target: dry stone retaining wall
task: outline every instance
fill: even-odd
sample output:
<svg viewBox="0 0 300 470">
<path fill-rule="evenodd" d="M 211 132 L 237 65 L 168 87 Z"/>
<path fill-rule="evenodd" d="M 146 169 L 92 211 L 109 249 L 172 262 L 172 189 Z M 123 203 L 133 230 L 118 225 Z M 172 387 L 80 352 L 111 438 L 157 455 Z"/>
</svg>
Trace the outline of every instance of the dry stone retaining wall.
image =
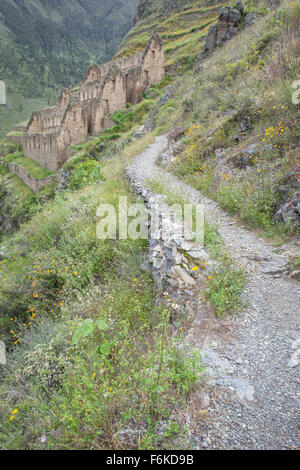
<svg viewBox="0 0 300 470">
<path fill-rule="evenodd" d="M 179 219 L 177 215 L 167 204 L 165 196 L 156 194 L 148 188 L 138 179 L 133 165 L 125 169 L 127 179 L 136 192 L 138 196 L 142 198 L 148 208 L 150 217 L 148 242 L 149 248 L 149 256 L 147 266 L 159 288 L 167 291 L 169 299 L 177 309 L 186 310 L 196 312 L 200 298 L 200 292 L 203 287 L 203 275 L 200 275 L 201 270 L 194 271 L 194 268 L 202 264 L 211 264 L 208 254 L 202 245 L 184 237 L 183 224 Z M 159 226 L 155 227 L 156 231 L 150 230 L 150 226 L 152 222 L 151 215 L 159 209 Z M 168 234 L 168 238 L 164 238 L 164 232 Z"/>
<path fill-rule="evenodd" d="M 13 162 L 11 162 L 7 165 L 9 166 L 9 171 L 13 173 L 17 176 L 36 194 L 40 191 L 41 188 L 50 183 L 54 180 L 54 176 L 50 176 L 46 178 L 39 179 L 33 178 L 25 168 Z"/>
</svg>

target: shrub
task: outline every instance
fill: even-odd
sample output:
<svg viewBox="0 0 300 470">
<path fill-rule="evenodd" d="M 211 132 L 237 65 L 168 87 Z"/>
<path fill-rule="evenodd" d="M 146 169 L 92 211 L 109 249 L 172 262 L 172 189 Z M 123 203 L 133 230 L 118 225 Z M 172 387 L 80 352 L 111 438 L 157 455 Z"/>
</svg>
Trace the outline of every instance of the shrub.
<svg viewBox="0 0 300 470">
<path fill-rule="evenodd" d="M 253 227 L 261 227 L 268 231 L 274 224 L 272 220 L 276 207 L 279 201 L 279 195 L 276 191 L 275 182 L 268 180 L 266 175 L 261 175 L 259 183 L 256 177 L 252 177 L 252 181 L 236 180 L 232 179 L 228 184 L 219 186 L 215 196 L 221 207 L 227 210 L 231 215 L 238 214 L 242 220 L 246 221 Z"/>
<path fill-rule="evenodd" d="M 97 182 L 103 181 L 104 177 L 101 171 L 101 167 L 99 163 L 94 160 L 89 159 L 80 163 L 76 167 L 71 176 L 69 182 L 69 189 L 79 189 L 90 184 Z"/>
<path fill-rule="evenodd" d="M 206 295 L 213 305 L 217 316 L 219 318 L 228 313 L 233 314 L 237 312 L 242 307 L 243 303 L 241 295 L 243 293 L 246 282 L 245 274 L 242 269 L 235 267 L 231 260 L 224 258 L 223 260 L 222 267 L 215 270 L 209 278 L 208 283 L 208 290 Z"/>
</svg>

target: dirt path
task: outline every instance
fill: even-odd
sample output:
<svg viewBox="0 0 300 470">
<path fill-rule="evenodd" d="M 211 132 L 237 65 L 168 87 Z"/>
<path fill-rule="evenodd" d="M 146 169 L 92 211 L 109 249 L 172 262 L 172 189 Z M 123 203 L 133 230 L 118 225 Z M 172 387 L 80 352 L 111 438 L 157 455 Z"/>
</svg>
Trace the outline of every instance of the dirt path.
<svg viewBox="0 0 300 470">
<path fill-rule="evenodd" d="M 210 378 L 207 384 L 202 386 L 192 398 L 183 420 L 189 424 L 190 434 L 194 448 L 225 449 L 274 449 L 299 448 L 299 414 L 300 314 L 300 291 L 298 283 L 285 277 L 273 278 L 287 261 L 287 253 L 282 250 L 280 254 L 268 243 L 245 229 L 240 227 L 211 200 L 202 196 L 199 192 L 181 181 L 175 176 L 156 166 L 156 160 L 168 142 L 165 136 L 160 136 L 147 150 L 135 158 L 131 168 L 137 182 L 145 184 L 148 179 L 154 179 L 171 189 L 180 193 L 191 202 L 202 202 L 205 206 L 206 219 L 211 223 L 218 225 L 218 229 L 228 249 L 234 258 L 245 265 L 250 274 L 250 279 L 245 291 L 248 307 L 235 319 L 216 320 L 202 304 L 188 333 L 187 342 L 200 350 Z"/>
</svg>

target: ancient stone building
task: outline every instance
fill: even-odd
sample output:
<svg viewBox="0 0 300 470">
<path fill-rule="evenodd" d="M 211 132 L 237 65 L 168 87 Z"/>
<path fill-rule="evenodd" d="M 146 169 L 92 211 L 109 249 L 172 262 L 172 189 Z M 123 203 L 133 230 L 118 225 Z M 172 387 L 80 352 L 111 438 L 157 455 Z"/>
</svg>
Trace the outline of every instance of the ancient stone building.
<svg viewBox="0 0 300 470">
<path fill-rule="evenodd" d="M 113 124 L 109 116 L 119 109 L 125 108 L 128 103 L 136 104 L 142 99 L 144 90 L 161 80 L 165 76 L 164 59 L 164 53 L 161 40 L 157 33 L 153 33 L 146 48 L 132 56 L 115 60 L 109 63 L 100 66 L 96 65 L 91 65 L 81 85 L 74 91 L 64 89 L 54 109 L 50 109 L 33 112 L 27 127 L 21 139 L 24 155 L 35 160 L 43 166 L 51 170 L 58 170 L 70 156 L 70 146 L 76 145 L 85 142 L 89 135 L 95 135 Z"/>
</svg>

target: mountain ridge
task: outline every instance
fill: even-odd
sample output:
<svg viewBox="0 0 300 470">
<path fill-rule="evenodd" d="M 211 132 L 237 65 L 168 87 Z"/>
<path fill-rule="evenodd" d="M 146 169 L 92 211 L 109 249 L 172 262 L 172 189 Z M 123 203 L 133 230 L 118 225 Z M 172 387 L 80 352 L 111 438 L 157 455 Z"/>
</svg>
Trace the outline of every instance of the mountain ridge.
<svg viewBox="0 0 300 470">
<path fill-rule="evenodd" d="M 0 6 L 0 79 L 5 81 L 7 85 L 7 96 L 8 106 L 0 109 L 0 132 L 2 136 L 8 131 L 10 126 L 25 119 L 37 107 L 36 98 L 40 109 L 50 105 L 55 101 L 62 87 L 67 86 L 73 86 L 82 79 L 86 69 L 93 62 L 102 63 L 111 59 L 118 48 L 119 44 L 131 26 L 138 0 L 113 0 L 109 2 L 105 0 L 72 0 L 68 2 L 37 0 L 2 0 Z"/>
</svg>

